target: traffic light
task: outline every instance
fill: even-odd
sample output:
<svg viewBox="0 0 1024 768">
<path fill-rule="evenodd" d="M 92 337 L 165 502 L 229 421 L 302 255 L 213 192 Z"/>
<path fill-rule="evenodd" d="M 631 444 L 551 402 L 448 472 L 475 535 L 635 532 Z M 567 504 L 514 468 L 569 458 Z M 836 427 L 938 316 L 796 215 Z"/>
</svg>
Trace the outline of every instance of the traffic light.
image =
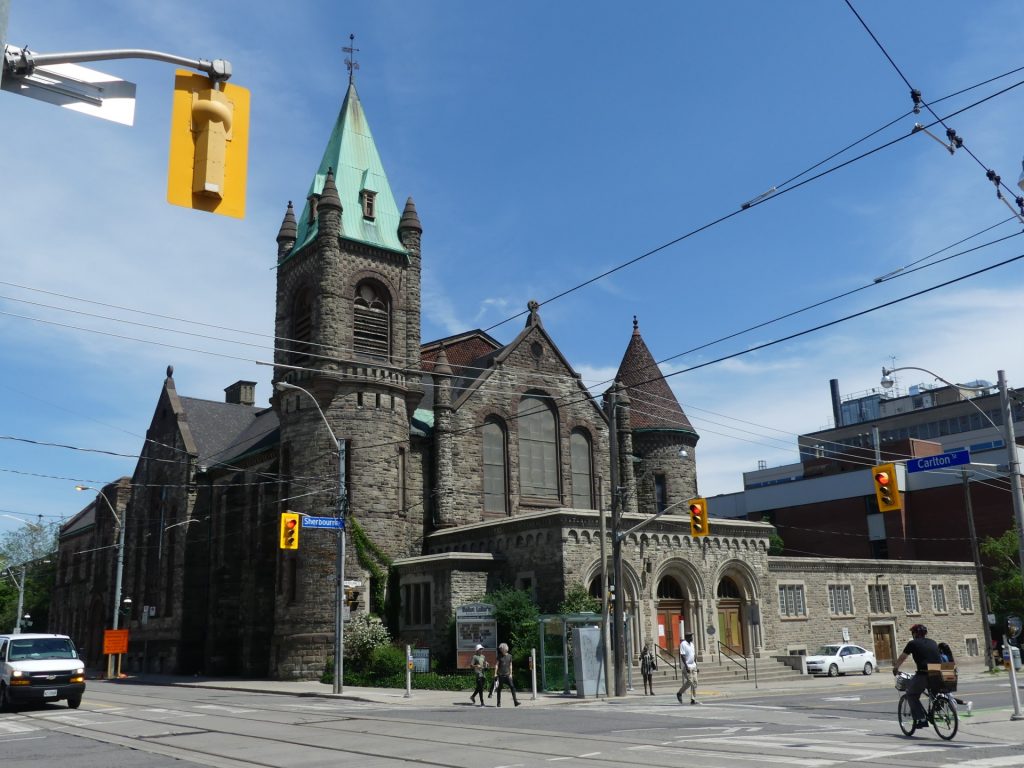
<svg viewBox="0 0 1024 768">
<path fill-rule="evenodd" d="M 690 514 L 691 536 L 696 537 L 708 536 L 707 501 L 703 498 L 697 498 L 691 500 L 688 504 Z"/>
<path fill-rule="evenodd" d="M 299 514 L 292 512 L 286 512 L 281 514 L 280 527 L 280 548 L 286 550 L 297 550 L 299 545 Z"/>
<path fill-rule="evenodd" d="M 248 89 L 224 83 L 217 84 L 201 74 L 178 70 L 176 74 L 172 109 L 167 200 L 173 204 L 243 219 L 245 211 L 250 95 Z"/>
<path fill-rule="evenodd" d="M 903 508 L 897 483 L 895 464 L 889 463 L 873 467 L 872 473 L 874 488 L 879 510 L 882 512 L 899 511 Z"/>
</svg>

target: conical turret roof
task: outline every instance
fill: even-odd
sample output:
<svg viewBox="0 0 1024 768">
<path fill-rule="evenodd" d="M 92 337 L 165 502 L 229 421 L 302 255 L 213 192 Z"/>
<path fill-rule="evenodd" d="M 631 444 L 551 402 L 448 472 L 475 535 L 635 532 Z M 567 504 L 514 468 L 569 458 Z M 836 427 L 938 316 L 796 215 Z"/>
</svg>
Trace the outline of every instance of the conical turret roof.
<svg viewBox="0 0 1024 768">
<path fill-rule="evenodd" d="M 398 236 L 400 215 L 354 84 L 350 82 L 345 98 L 316 174 L 311 184 L 309 195 L 321 195 L 328 170 L 334 168 L 335 182 L 344 212 L 343 225 L 344 238 L 358 241 L 401 253 L 407 253 Z M 317 233 L 317 223 L 309 221 L 309 196 L 298 224 L 298 235 L 293 253 L 312 240 Z M 363 189 L 375 194 L 374 219 L 364 218 L 361 196 Z"/>
<path fill-rule="evenodd" d="M 628 392 L 631 402 L 631 422 L 634 429 L 652 429 L 683 430 L 696 433 L 660 370 L 639 331 L 638 322 L 634 316 L 632 335 L 618 370 L 617 378 Z"/>
</svg>

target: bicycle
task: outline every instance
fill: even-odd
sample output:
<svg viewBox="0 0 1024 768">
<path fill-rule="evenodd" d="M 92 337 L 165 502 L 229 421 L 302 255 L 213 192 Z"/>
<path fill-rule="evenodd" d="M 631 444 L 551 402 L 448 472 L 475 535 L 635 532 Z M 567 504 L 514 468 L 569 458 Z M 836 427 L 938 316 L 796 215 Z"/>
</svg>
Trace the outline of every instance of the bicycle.
<svg viewBox="0 0 1024 768">
<path fill-rule="evenodd" d="M 934 728 L 938 736 L 944 740 L 953 740 L 958 730 L 959 720 L 955 702 L 948 692 L 940 690 L 936 691 L 929 687 L 923 693 L 928 699 L 926 710 L 927 720 Z M 909 737 L 918 729 L 910 707 L 910 700 L 905 692 L 899 698 L 898 711 L 898 718 L 901 731 Z M 898 691 L 905 691 L 913 675 L 901 672 L 896 676 L 895 685 Z"/>
</svg>

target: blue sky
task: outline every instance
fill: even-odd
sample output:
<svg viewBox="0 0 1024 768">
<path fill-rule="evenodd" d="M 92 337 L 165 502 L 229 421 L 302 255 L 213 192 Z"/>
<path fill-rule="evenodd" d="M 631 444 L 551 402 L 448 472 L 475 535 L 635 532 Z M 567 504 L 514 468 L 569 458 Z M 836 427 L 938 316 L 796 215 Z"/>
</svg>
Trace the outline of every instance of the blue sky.
<svg viewBox="0 0 1024 768">
<path fill-rule="evenodd" d="M 218 400 L 237 378 L 258 380 L 257 402 L 267 403 L 270 370 L 251 361 L 268 358 L 274 308 L 275 236 L 288 200 L 302 202 L 339 108 L 347 80 L 341 48 L 356 33 L 359 92 L 398 203 L 413 195 L 424 227 L 423 340 L 493 324 L 739 209 L 740 205 L 909 111 L 909 90 L 844 2 L 470 2 L 11 2 L 7 41 L 43 52 L 127 47 L 231 60 L 235 82 L 252 90 L 248 209 L 242 221 L 172 207 L 164 202 L 173 66 L 142 60 L 90 65 L 139 84 L 135 126 L 127 128 L 0 92 L 6 139 L 0 153 L 2 258 L 0 314 L 0 435 L 128 454 L 126 458 L 0 439 L 0 514 L 56 520 L 74 514 L 86 501 L 72 486 L 130 475 L 169 363 L 181 394 Z M 1012 385 L 1024 385 L 1024 352 L 1013 321 L 1024 301 L 1020 261 L 859 318 L 721 363 L 689 368 L 901 297 L 1024 253 L 1020 237 L 875 285 L 873 280 L 1010 217 L 981 168 L 963 149 L 952 155 L 920 133 L 737 215 L 541 308 L 544 325 L 588 384 L 596 388 L 615 371 L 630 337 L 634 313 L 656 359 L 667 358 L 857 287 L 866 290 L 665 363 L 677 396 L 701 437 L 697 450 L 699 491 L 709 495 L 741 489 L 743 471 L 796 461 L 795 436 L 830 424 L 829 378 L 838 378 L 844 395 L 877 387 L 882 364 L 919 365 L 954 380 L 994 379 L 1003 367 Z M 861 0 L 853 4 L 911 83 L 931 102 L 1019 67 L 1020 3 L 888 2 Z M 1022 161 L 1022 86 L 950 119 L 968 149 L 1015 188 Z M 944 116 L 1024 79 L 1017 73 L 938 104 Z M 909 115 L 830 165 L 905 135 L 923 115 Z M 219 330 L 61 298 L 42 291 L 233 329 Z M 1022 231 L 1011 221 L 970 242 L 978 244 Z M 221 341 L 129 325 L 127 320 L 228 339 Z M 521 317 L 490 330 L 504 342 L 519 332 Z M 116 321 L 62 311 L 56 307 L 115 317 Z M 930 379 L 908 374 L 903 387 Z M 0 532 L 18 524 L 0 515 Z"/>
</svg>

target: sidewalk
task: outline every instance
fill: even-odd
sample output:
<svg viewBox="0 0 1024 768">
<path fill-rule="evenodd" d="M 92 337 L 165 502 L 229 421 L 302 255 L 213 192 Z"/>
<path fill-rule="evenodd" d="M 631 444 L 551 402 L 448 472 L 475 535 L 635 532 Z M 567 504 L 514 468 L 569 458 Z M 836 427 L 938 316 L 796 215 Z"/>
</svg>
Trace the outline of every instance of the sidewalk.
<svg viewBox="0 0 1024 768">
<path fill-rule="evenodd" d="M 402 706 L 434 707 L 471 706 L 470 691 L 445 691 L 413 689 L 408 697 L 404 689 L 346 686 L 342 694 L 334 695 L 330 685 L 314 681 L 286 681 L 259 679 L 213 678 L 144 674 L 101 683 L 115 685 L 148 684 L 228 690 L 254 693 L 323 698 Z M 759 682 L 756 688 L 753 680 L 724 683 L 701 689 L 700 698 L 708 704 L 731 699 L 764 696 L 792 697 L 851 696 L 888 691 L 892 699 L 893 728 L 897 728 L 895 716 L 897 696 L 889 669 L 885 668 L 871 676 L 851 675 L 836 678 L 800 676 L 790 679 Z M 961 733 L 973 739 L 989 739 L 995 742 L 1024 743 L 1024 721 L 1011 721 L 1010 691 L 1006 689 L 1006 704 L 976 710 L 969 716 L 961 709 Z M 642 689 L 634 689 L 624 697 L 582 698 L 557 692 L 538 692 L 536 697 L 527 689 L 519 691 L 519 699 L 525 707 L 577 704 L 591 704 L 598 701 L 629 706 L 644 697 Z M 972 683 L 993 680 L 1009 682 L 1006 672 L 991 677 L 981 662 L 961 665 L 958 697 L 970 700 Z M 657 696 L 647 698 L 652 705 L 674 704 L 675 681 L 666 680 L 658 686 Z M 1018 685 L 1024 690 L 1024 671 L 1018 674 Z M 503 695 L 503 706 L 511 707 L 510 695 Z M 486 700 L 487 706 L 496 706 L 497 698 Z"/>
</svg>

